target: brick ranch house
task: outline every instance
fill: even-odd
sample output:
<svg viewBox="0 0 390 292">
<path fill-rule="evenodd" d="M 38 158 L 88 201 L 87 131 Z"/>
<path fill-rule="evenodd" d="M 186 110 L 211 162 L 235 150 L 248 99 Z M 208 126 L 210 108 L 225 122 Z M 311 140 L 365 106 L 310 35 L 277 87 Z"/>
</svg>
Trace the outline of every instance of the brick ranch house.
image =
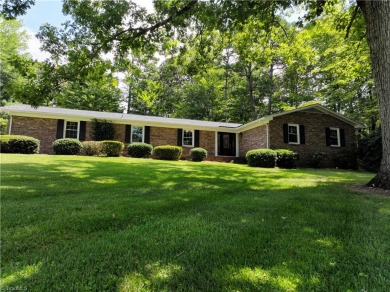
<svg viewBox="0 0 390 292">
<path fill-rule="evenodd" d="M 52 143 L 59 138 L 75 138 L 81 141 L 92 140 L 92 119 L 102 119 L 111 121 L 115 128 L 115 139 L 124 143 L 142 142 L 149 143 L 154 146 L 163 145 L 176 145 L 183 146 L 183 158 L 188 157 L 190 149 L 196 147 L 204 147 L 208 152 L 208 160 L 228 161 L 244 156 L 248 150 L 260 148 L 281 149 L 289 149 L 299 153 L 300 157 L 298 165 L 303 166 L 309 165 L 315 152 L 323 152 L 327 154 L 328 160 L 326 166 L 332 166 L 335 156 L 343 151 L 353 153 L 356 149 L 356 130 L 365 127 L 319 104 L 315 104 L 280 113 L 267 116 L 246 124 L 203 121 L 117 113 L 102 112 L 46 107 L 33 108 L 28 105 L 13 105 L 0 108 L 11 116 L 7 133 L 17 135 L 26 135 L 34 137 L 41 141 L 41 153 L 52 154 Z"/>
</svg>

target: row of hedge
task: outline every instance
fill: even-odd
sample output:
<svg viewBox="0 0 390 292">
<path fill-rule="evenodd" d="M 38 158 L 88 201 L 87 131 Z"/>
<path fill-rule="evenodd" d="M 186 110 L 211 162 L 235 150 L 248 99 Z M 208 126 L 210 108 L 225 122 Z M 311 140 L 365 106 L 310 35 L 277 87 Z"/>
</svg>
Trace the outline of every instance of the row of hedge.
<svg viewBox="0 0 390 292">
<path fill-rule="evenodd" d="M 71 155 L 105 156 L 112 157 L 120 156 L 124 148 L 124 143 L 117 141 L 87 141 L 81 142 L 75 139 L 58 139 L 53 144 L 54 154 Z M 247 162 L 249 166 L 268 167 L 293 168 L 296 168 L 296 160 L 299 159 L 298 154 L 290 150 L 282 149 L 275 150 L 265 149 L 255 149 L 247 152 L 246 157 Z M 153 149 L 152 145 L 144 143 L 133 143 L 128 146 L 127 151 L 128 155 L 138 158 L 150 157 L 153 153 L 156 158 L 167 160 L 180 160 L 182 153 L 182 148 L 178 146 L 169 146 L 171 145 L 158 146 Z M 39 153 L 40 144 L 39 140 L 29 136 L 11 135 L 0 135 L 0 153 L 13 153 L 32 154 Z M 337 157 L 337 168 L 357 169 L 356 160 L 344 153 L 340 153 Z M 203 161 L 207 156 L 207 151 L 202 148 L 193 148 L 190 152 L 190 156 L 193 161 Z M 312 167 L 318 168 L 322 167 L 322 164 L 326 157 L 326 153 L 318 152 L 313 155 Z"/>
<path fill-rule="evenodd" d="M 120 156 L 124 148 L 124 143 L 117 141 L 87 141 L 81 142 L 75 139 L 58 139 L 53 144 L 53 149 L 55 154 L 68 155 L 78 155 L 80 154 L 90 156 L 106 156 L 111 157 Z M 180 160 L 182 153 L 182 147 L 168 145 L 158 146 L 153 149 L 152 145 L 145 143 L 133 143 L 128 146 L 127 151 L 128 155 L 137 158 L 145 158 L 150 157 L 153 153 L 158 159 L 167 160 Z M 207 156 L 207 151 L 202 148 L 193 148 L 190 152 L 191 159 L 194 161 L 203 161 Z"/>
<path fill-rule="evenodd" d="M 121 155 L 124 148 L 124 144 L 122 142 L 109 140 L 96 142 L 97 141 L 85 141 L 83 143 L 76 139 L 63 138 L 65 139 L 57 139 L 53 144 L 53 150 L 55 154 L 60 155 L 77 155 L 81 154 L 91 156 L 95 155 L 98 156 L 117 157 Z"/>
<path fill-rule="evenodd" d="M 296 162 L 299 158 L 298 154 L 290 150 L 284 149 L 273 150 L 269 149 L 255 149 L 247 152 L 246 156 L 247 164 L 254 167 L 261 167 L 272 168 L 276 166 L 282 168 L 286 168 L 290 169 L 292 168 L 296 168 Z"/>
</svg>

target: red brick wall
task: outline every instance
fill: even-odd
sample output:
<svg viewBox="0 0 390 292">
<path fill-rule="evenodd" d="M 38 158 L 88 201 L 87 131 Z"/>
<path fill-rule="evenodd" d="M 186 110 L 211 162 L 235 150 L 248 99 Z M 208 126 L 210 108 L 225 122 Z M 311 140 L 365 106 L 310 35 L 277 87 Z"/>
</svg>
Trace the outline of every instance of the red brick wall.
<svg viewBox="0 0 390 292">
<path fill-rule="evenodd" d="M 208 154 L 208 158 L 209 157 L 215 156 L 215 132 L 213 131 L 203 131 L 201 130 L 200 132 L 199 147 L 201 147 L 207 150 Z"/>
<path fill-rule="evenodd" d="M 53 153 L 52 148 L 52 143 L 56 140 L 57 124 L 57 119 L 50 119 L 36 118 L 26 117 L 12 116 L 11 135 L 25 135 L 33 137 L 40 140 L 40 153 L 44 153 L 46 154 Z"/>
<path fill-rule="evenodd" d="M 163 145 L 177 145 L 177 128 L 151 127 L 150 132 L 150 143 L 153 147 Z M 208 152 L 208 156 L 215 156 L 215 132 L 209 131 L 203 131 L 201 130 L 199 134 L 199 147 L 205 148 Z M 182 158 L 188 159 L 190 151 L 193 147 L 182 147 L 183 151 Z"/>
<path fill-rule="evenodd" d="M 318 152 L 324 152 L 329 156 L 326 166 L 333 166 L 334 156 L 342 151 L 354 151 L 356 148 L 356 139 L 354 127 L 336 118 L 318 111 L 313 110 L 292 113 L 277 117 L 270 121 L 269 127 L 270 149 L 276 149 L 281 148 L 290 149 L 299 153 L 301 158 L 298 164 L 300 166 L 307 166 L 311 162 L 313 153 Z M 56 138 L 57 124 L 57 119 L 50 119 L 23 117 L 13 116 L 12 121 L 11 134 L 31 136 L 41 141 L 41 153 L 52 153 L 52 144 Z M 242 133 L 239 138 L 240 156 L 244 156 L 248 150 L 259 148 L 266 148 L 266 126 L 260 126 Z M 151 127 L 150 132 L 150 142 L 153 146 L 166 145 L 177 145 L 177 128 Z M 285 144 L 283 141 L 283 123 L 301 124 L 305 126 L 305 137 L 306 143 L 303 145 L 297 145 Z M 346 147 L 334 147 L 326 146 L 325 137 L 325 127 L 335 127 L 345 130 L 345 135 Z M 215 152 L 215 132 L 211 131 L 200 131 L 200 147 L 205 148 L 208 152 L 208 156 L 213 159 Z M 125 142 L 125 125 L 121 124 L 115 124 L 115 128 L 116 132 L 115 139 L 122 142 Z M 92 140 L 92 123 L 87 121 L 86 128 L 86 140 Z M 183 147 L 183 157 L 188 158 L 191 147 Z"/>
<path fill-rule="evenodd" d="M 242 133 L 238 135 L 240 136 L 239 143 L 239 156 L 244 158 L 247 152 L 248 151 L 254 149 L 263 148 L 267 148 L 267 134 L 266 125 L 264 125 L 249 130 Z"/>
<path fill-rule="evenodd" d="M 125 125 L 123 124 L 114 124 L 115 133 L 114 140 L 119 141 L 125 143 Z"/>
<path fill-rule="evenodd" d="M 85 136 L 86 141 L 93 141 L 92 132 L 92 122 L 86 122 L 86 138 Z"/>
<path fill-rule="evenodd" d="M 356 139 L 355 130 L 353 126 L 338 119 L 330 115 L 328 115 L 316 110 L 312 110 L 310 111 L 302 111 L 284 115 L 279 117 L 275 117 L 269 124 L 270 143 L 270 149 L 290 149 L 299 153 L 300 157 L 298 164 L 298 166 L 310 166 L 314 152 L 322 152 L 326 153 L 328 157 L 324 166 L 329 167 L 334 167 L 334 158 L 338 153 L 346 151 L 356 151 Z M 286 144 L 283 140 L 283 123 L 299 124 L 305 126 L 305 144 L 300 145 Z M 346 147 L 336 147 L 326 146 L 326 139 L 325 128 L 327 127 L 333 127 L 343 129 L 345 130 L 345 137 Z"/>
<path fill-rule="evenodd" d="M 166 145 L 177 145 L 177 129 L 173 128 L 154 127 L 150 127 L 150 143 L 153 147 L 157 146 Z"/>
</svg>

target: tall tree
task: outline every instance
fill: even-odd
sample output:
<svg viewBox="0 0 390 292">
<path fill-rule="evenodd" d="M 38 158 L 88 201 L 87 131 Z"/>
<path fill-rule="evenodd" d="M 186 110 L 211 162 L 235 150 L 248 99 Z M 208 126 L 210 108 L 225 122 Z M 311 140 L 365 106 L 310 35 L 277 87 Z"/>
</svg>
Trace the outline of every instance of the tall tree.
<svg viewBox="0 0 390 292">
<path fill-rule="evenodd" d="M 379 172 L 368 184 L 372 186 L 390 189 L 390 81 L 390 16 L 390 1 L 358 1 L 358 5 L 363 12 L 366 24 L 367 37 L 371 55 L 371 61 L 375 84 L 375 89 L 378 97 L 382 136 L 382 145 L 383 149 L 381 165 Z"/>
<path fill-rule="evenodd" d="M 26 53 L 28 36 L 26 32 L 22 28 L 22 24 L 17 20 L 7 20 L 0 16 L 0 105 L 4 105 L 6 102 L 10 102 L 17 99 L 15 92 L 21 84 L 21 80 L 28 74 L 33 62 L 30 56 Z"/>
<path fill-rule="evenodd" d="M 308 12 L 307 18 L 311 19 L 321 14 L 326 3 L 333 4 L 338 1 L 323 0 L 311 1 L 302 0 L 270 1 L 225 1 L 213 0 L 206 2 L 197 0 L 171 1 L 155 0 L 155 6 L 158 13 L 151 15 L 139 9 L 131 1 L 117 0 L 108 2 L 100 0 L 91 2 L 87 1 L 65 0 L 64 11 L 72 15 L 75 22 L 67 24 L 68 29 L 58 33 L 53 30 L 46 30 L 46 36 L 51 44 L 48 49 L 62 51 L 70 56 L 86 55 L 89 59 L 98 56 L 100 52 L 105 52 L 115 49 L 119 55 L 131 49 L 145 49 L 153 52 L 157 48 L 156 44 L 165 42 L 166 37 L 170 37 L 175 33 L 181 34 L 186 33 L 186 27 L 191 20 L 202 23 L 209 28 L 217 28 L 223 31 L 237 28 L 238 24 L 246 22 L 248 18 L 253 17 L 261 19 L 269 19 L 276 8 L 283 9 L 297 3 L 304 3 Z M 371 181 L 369 185 L 390 189 L 390 85 L 388 81 L 390 77 L 390 17 L 390 1 L 384 1 L 357 0 L 357 7 L 351 17 L 353 21 L 360 8 L 364 17 L 375 84 L 375 89 L 378 100 L 383 140 L 383 156 L 380 170 L 375 178 Z M 26 0 L 20 2 L 26 5 Z M 172 27 L 178 28 L 173 31 Z"/>
</svg>

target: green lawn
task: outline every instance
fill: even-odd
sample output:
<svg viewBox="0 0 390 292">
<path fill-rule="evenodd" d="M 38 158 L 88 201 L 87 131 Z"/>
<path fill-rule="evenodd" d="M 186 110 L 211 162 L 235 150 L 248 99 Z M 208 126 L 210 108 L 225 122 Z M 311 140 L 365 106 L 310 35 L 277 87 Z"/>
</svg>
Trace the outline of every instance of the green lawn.
<svg viewBox="0 0 390 292">
<path fill-rule="evenodd" d="M 162 291 L 271 291 L 388 291 L 390 284 L 390 197 L 358 193 L 344 188 L 347 184 L 365 183 L 374 175 L 367 173 L 336 170 L 287 170 L 252 168 L 247 166 L 223 163 L 168 162 L 143 159 L 1 154 L 1 290 L 14 287 L 37 291 Z"/>
</svg>

